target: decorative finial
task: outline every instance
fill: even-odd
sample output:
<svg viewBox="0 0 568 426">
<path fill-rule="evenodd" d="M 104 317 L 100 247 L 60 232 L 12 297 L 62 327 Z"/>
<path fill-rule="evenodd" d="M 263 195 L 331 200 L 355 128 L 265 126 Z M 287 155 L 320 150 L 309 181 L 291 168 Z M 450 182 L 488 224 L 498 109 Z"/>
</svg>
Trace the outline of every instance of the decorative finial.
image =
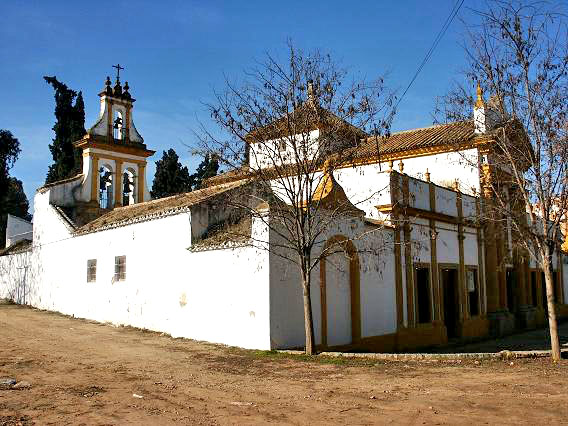
<svg viewBox="0 0 568 426">
<path fill-rule="evenodd" d="M 108 95 L 111 95 L 112 93 L 111 85 L 111 81 L 109 76 L 106 77 L 104 92 Z"/>
<path fill-rule="evenodd" d="M 483 92 L 479 83 L 478 81 L 476 92 L 477 96 L 475 104 L 475 107 L 478 108 L 484 107 Z"/>
<path fill-rule="evenodd" d="M 315 95 L 314 91 L 313 82 L 312 80 L 308 80 L 307 85 L 307 98 L 309 102 L 314 102 L 315 100 Z"/>
<path fill-rule="evenodd" d="M 430 174 L 428 169 L 427 167 L 425 174 L 425 180 L 428 182 L 430 182 Z"/>
<path fill-rule="evenodd" d="M 404 168 L 404 164 L 402 160 L 400 160 L 398 165 L 400 173 L 403 173 Z"/>
<path fill-rule="evenodd" d="M 392 160 L 389 160 L 388 164 L 389 170 L 390 171 L 394 170 L 393 169 L 393 165 L 394 165 Z"/>
<path fill-rule="evenodd" d="M 126 81 L 123 88 L 123 97 L 130 100 L 131 96 L 129 92 L 129 85 L 127 81 Z"/>
</svg>

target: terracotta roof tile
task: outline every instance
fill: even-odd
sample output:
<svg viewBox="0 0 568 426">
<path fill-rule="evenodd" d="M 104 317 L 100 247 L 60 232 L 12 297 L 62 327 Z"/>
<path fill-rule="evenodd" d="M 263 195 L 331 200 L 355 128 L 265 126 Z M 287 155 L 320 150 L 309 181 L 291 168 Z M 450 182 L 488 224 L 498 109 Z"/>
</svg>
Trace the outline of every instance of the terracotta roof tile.
<svg viewBox="0 0 568 426">
<path fill-rule="evenodd" d="M 0 250 L 0 256 L 4 256 L 9 255 L 20 253 L 30 250 L 32 247 L 32 241 L 27 239 L 23 239 L 16 242 L 10 246 L 5 248 L 5 249 Z"/>
<path fill-rule="evenodd" d="M 358 147 L 352 149 L 355 158 L 361 158 L 377 156 L 377 154 L 383 155 L 392 154 L 424 148 L 429 148 L 447 145 L 459 144 L 472 141 L 475 137 L 473 121 L 463 121 L 451 123 L 393 133 L 387 138 L 379 138 L 378 140 L 373 137 L 368 138 L 361 143 Z"/>
<path fill-rule="evenodd" d="M 183 212 L 188 211 L 190 207 L 215 196 L 246 184 L 247 180 L 240 180 L 240 181 L 217 185 L 199 190 L 180 194 L 164 198 L 122 207 L 118 207 L 79 228 L 75 233 L 79 235 L 114 228 Z"/>
</svg>

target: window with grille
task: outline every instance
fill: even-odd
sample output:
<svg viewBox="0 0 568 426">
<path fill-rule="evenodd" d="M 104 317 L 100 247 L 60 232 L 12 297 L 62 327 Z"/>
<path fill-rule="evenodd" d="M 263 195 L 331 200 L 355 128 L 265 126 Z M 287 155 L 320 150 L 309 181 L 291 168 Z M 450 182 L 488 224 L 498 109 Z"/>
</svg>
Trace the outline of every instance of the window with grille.
<svg viewBox="0 0 568 426">
<path fill-rule="evenodd" d="M 469 304 L 469 313 L 471 317 L 479 315 L 479 291 L 477 269 L 471 268 L 467 268 L 466 275 Z"/>
<path fill-rule="evenodd" d="M 87 261 L 87 282 L 95 282 L 96 280 L 96 272 L 97 260 L 95 259 L 91 259 Z"/>
<path fill-rule="evenodd" d="M 114 280 L 117 281 L 121 281 L 126 279 L 126 256 L 116 256 L 115 259 L 115 269 Z"/>
</svg>

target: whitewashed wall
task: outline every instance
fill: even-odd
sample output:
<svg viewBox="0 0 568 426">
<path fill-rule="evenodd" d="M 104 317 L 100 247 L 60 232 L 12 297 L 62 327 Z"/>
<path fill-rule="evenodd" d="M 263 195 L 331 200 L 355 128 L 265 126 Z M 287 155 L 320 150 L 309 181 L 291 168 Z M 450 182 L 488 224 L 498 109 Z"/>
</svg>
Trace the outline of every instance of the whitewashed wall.
<svg viewBox="0 0 568 426">
<path fill-rule="evenodd" d="M 451 185 L 457 178 L 459 182 L 461 192 L 471 194 L 473 187 L 479 194 L 480 183 L 477 155 L 477 149 L 471 149 L 458 152 L 451 152 L 425 156 L 403 159 L 404 173 L 416 178 L 424 180 L 424 176 L 427 168 L 429 172 L 431 181 L 437 184 L 444 186 Z M 398 171 L 398 160 L 394 165 L 394 169 Z"/>
<path fill-rule="evenodd" d="M 43 219 L 35 231 L 37 242 L 33 252 L 36 260 L 32 265 L 34 281 L 29 283 L 28 303 L 39 308 L 57 311 L 67 314 L 120 325 L 129 325 L 168 333 L 172 335 L 250 348 L 270 349 L 269 302 L 269 275 L 268 252 L 251 247 L 238 247 L 226 249 L 195 252 L 190 251 L 190 214 L 186 213 L 81 236 L 71 236 L 52 207 L 41 202 L 50 197 L 47 193 L 36 197 L 36 214 Z M 115 256 L 126 256 L 126 281 L 114 281 Z M 97 259 L 97 282 L 87 282 L 87 259 Z M 12 278 L 2 278 L 13 283 Z"/>
</svg>

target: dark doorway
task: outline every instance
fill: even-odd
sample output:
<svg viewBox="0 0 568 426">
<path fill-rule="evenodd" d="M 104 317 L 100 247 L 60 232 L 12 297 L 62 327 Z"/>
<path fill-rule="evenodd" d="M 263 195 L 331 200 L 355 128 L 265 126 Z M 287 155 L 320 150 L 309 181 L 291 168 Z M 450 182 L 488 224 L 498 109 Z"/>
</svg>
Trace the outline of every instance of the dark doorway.
<svg viewBox="0 0 568 426">
<path fill-rule="evenodd" d="M 416 276 L 417 298 L 418 323 L 430 323 L 431 321 L 430 278 L 430 269 L 426 267 L 416 267 Z"/>
<path fill-rule="evenodd" d="M 506 279 L 507 301 L 507 305 L 509 312 L 516 312 L 515 297 L 516 278 L 513 269 L 509 268 L 506 271 Z"/>
<path fill-rule="evenodd" d="M 442 269 L 441 272 L 443 291 L 444 321 L 447 331 L 448 338 L 453 338 L 458 337 L 459 303 L 458 290 L 458 280 L 457 269 Z"/>
<path fill-rule="evenodd" d="M 532 299 L 530 304 L 535 307 L 538 307 L 538 294 L 537 277 L 537 273 L 536 271 L 532 271 L 531 270 L 530 275 L 531 297 Z"/>
</svg>

